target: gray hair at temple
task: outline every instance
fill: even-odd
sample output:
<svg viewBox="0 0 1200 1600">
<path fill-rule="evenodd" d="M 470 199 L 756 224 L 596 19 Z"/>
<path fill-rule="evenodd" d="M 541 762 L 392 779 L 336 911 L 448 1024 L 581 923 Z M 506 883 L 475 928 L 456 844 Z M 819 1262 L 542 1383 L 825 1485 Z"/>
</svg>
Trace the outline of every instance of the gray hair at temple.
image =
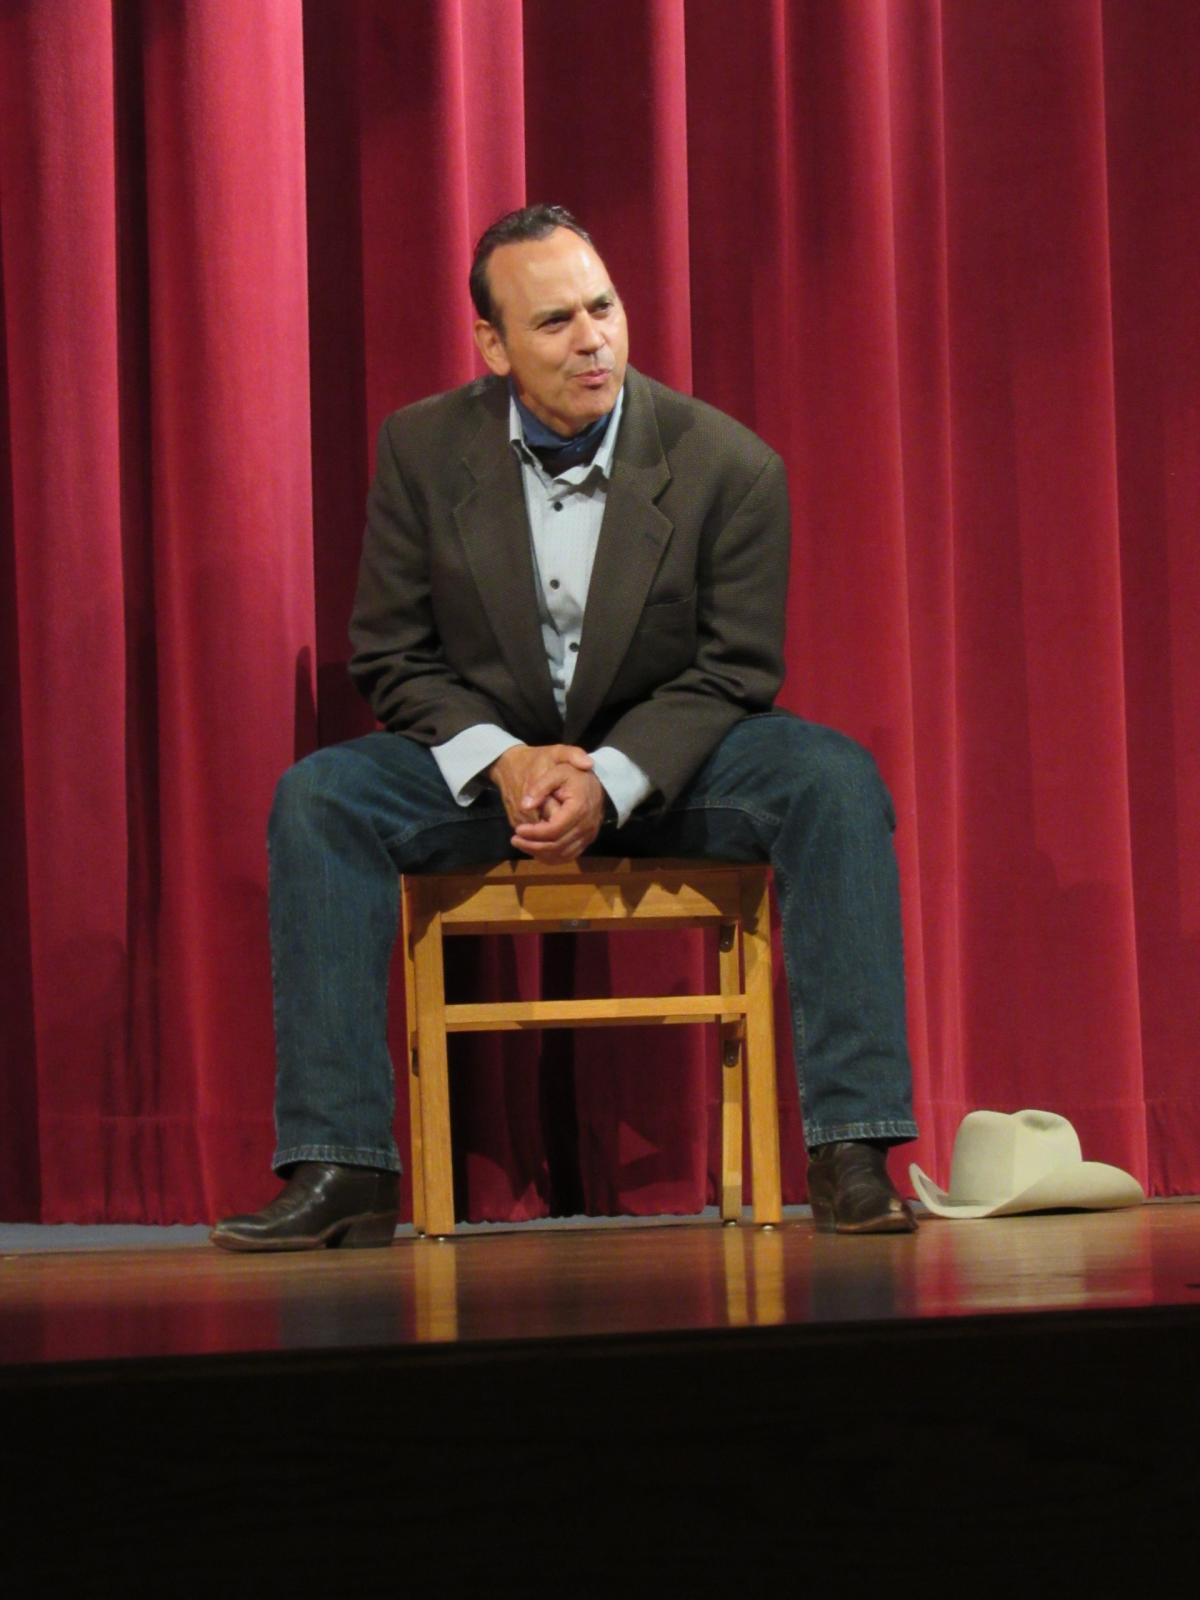
<svg viewBox="0 0 1200 1600">
<path fill-rule="evenodd" d="M 590 245 L 594 245 L 590 235 L 568 210 L 562 206 L 540 203 L 521 208 L 503 215 L 483 233 L 476 246 L 469 277 L 469 286 L 472 300 L 479 317 L 488 322 L 502 334 L 503 327 L 491 297 L 486 265 L 494 250 L 505 244 L 544 239 L 559 228 L 568 228 Z"/>
</svg>

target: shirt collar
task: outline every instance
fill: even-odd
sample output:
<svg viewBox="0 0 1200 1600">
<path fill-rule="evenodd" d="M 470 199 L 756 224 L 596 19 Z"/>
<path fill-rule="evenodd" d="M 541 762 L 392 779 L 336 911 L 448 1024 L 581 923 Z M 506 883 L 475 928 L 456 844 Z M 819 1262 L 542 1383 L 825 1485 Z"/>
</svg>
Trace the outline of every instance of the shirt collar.
<svg viewBox="0 0 1200 1600">
<path fill-rule="evenodd" d="M 623 383 L 609 417 L 609 423 L 602 441 L 591 461 L 578 467 L 567 469 L 561 476 L 565 477 L 574 472 L 583 476 L 594 470 L 599 471 L 606 479 L 611 477 L 613 457 L 623 408 L 624 388 Z M 522 458 L 530 462 L 540 471 L 546 472 L 525 443 L 520 412 L 510 388 L 509 423 L 509 442 Z"/>
</svg>

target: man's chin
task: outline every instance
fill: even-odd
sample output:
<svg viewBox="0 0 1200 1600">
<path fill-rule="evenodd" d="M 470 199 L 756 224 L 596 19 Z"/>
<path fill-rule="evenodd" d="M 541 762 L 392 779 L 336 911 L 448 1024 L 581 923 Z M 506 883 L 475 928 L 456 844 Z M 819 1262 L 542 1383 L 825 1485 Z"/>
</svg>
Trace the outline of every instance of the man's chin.
<svg viewBox="0 0 1200 1600">
<path fill-rule="evenodd" d="M 555 426 L 556 430 L 573 436 L 609 413 L 615 404 L 617 389 L 611 383 L 588 393 L 585 403 L 572 405 L 569 416 L 564 416 Z"/>
</svg>

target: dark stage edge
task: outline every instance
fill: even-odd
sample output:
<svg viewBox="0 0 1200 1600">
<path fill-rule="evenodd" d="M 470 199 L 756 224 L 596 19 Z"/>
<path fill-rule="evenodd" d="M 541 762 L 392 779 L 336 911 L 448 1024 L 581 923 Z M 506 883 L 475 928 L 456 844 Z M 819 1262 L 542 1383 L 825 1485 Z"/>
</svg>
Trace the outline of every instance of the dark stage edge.
<svg viewBox="0 0 1200 1600">
<path fill-rule="evenodd" d="M 154 1361 L 3 1373 L 6 1553 L 11 1576 L 80 1592 L 249 1593 L 265 1586 L 385 1595 L 419 1583 L 446 1592 L 676 1592 L 735 1586 L 754 1594 L 841 1584 L 998 1582 L 1022 1576 L 1026 1594 L 1046 1594 L 1050 1583 L 1087 1583 L 1093 1593 L 1194 1557 L 1197 1504 L 1196 1314 L 1148 1309 L 1135 1314 L 987 1318 L 871 1328 L 830 1326 L 545 1343 L 363 1350 L 327 1355 Z"/>
<path fill-rule="evenodd" d="M 0 1369 L 4 1534 L 0 1567 L 27 1592 L 250 1595 L 264 1589 L 358 1595 L 513 1593 L 858 1593 L 875 1584 L 952 1594 L 1056 1594 L 1061 1585 L 1099 1595 L 1191 1589 L 1200 1507 L 1200 1306 L 1149 1306 L 668 1332 L 12 1366 Z"/>
</svg>

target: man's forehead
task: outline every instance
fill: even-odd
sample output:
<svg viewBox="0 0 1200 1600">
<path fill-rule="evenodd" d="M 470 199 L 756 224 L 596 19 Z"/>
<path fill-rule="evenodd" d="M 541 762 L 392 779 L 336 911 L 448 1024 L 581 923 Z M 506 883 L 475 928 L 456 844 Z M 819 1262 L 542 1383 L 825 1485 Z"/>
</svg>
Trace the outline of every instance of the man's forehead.
<svg viewBox="0 0 1200 1600">
<path fill-rule="evenodd" d="M 544 239 L 520 241 L 502 245 L 494 251 L 489 265 L 492 291 L 499 298 L 532 310 L 541 306 L 556 306 L 589 300 L 612 289 L 604 263 L 585 240 L 567 230 L 560 230 Z"/>
</svg>

